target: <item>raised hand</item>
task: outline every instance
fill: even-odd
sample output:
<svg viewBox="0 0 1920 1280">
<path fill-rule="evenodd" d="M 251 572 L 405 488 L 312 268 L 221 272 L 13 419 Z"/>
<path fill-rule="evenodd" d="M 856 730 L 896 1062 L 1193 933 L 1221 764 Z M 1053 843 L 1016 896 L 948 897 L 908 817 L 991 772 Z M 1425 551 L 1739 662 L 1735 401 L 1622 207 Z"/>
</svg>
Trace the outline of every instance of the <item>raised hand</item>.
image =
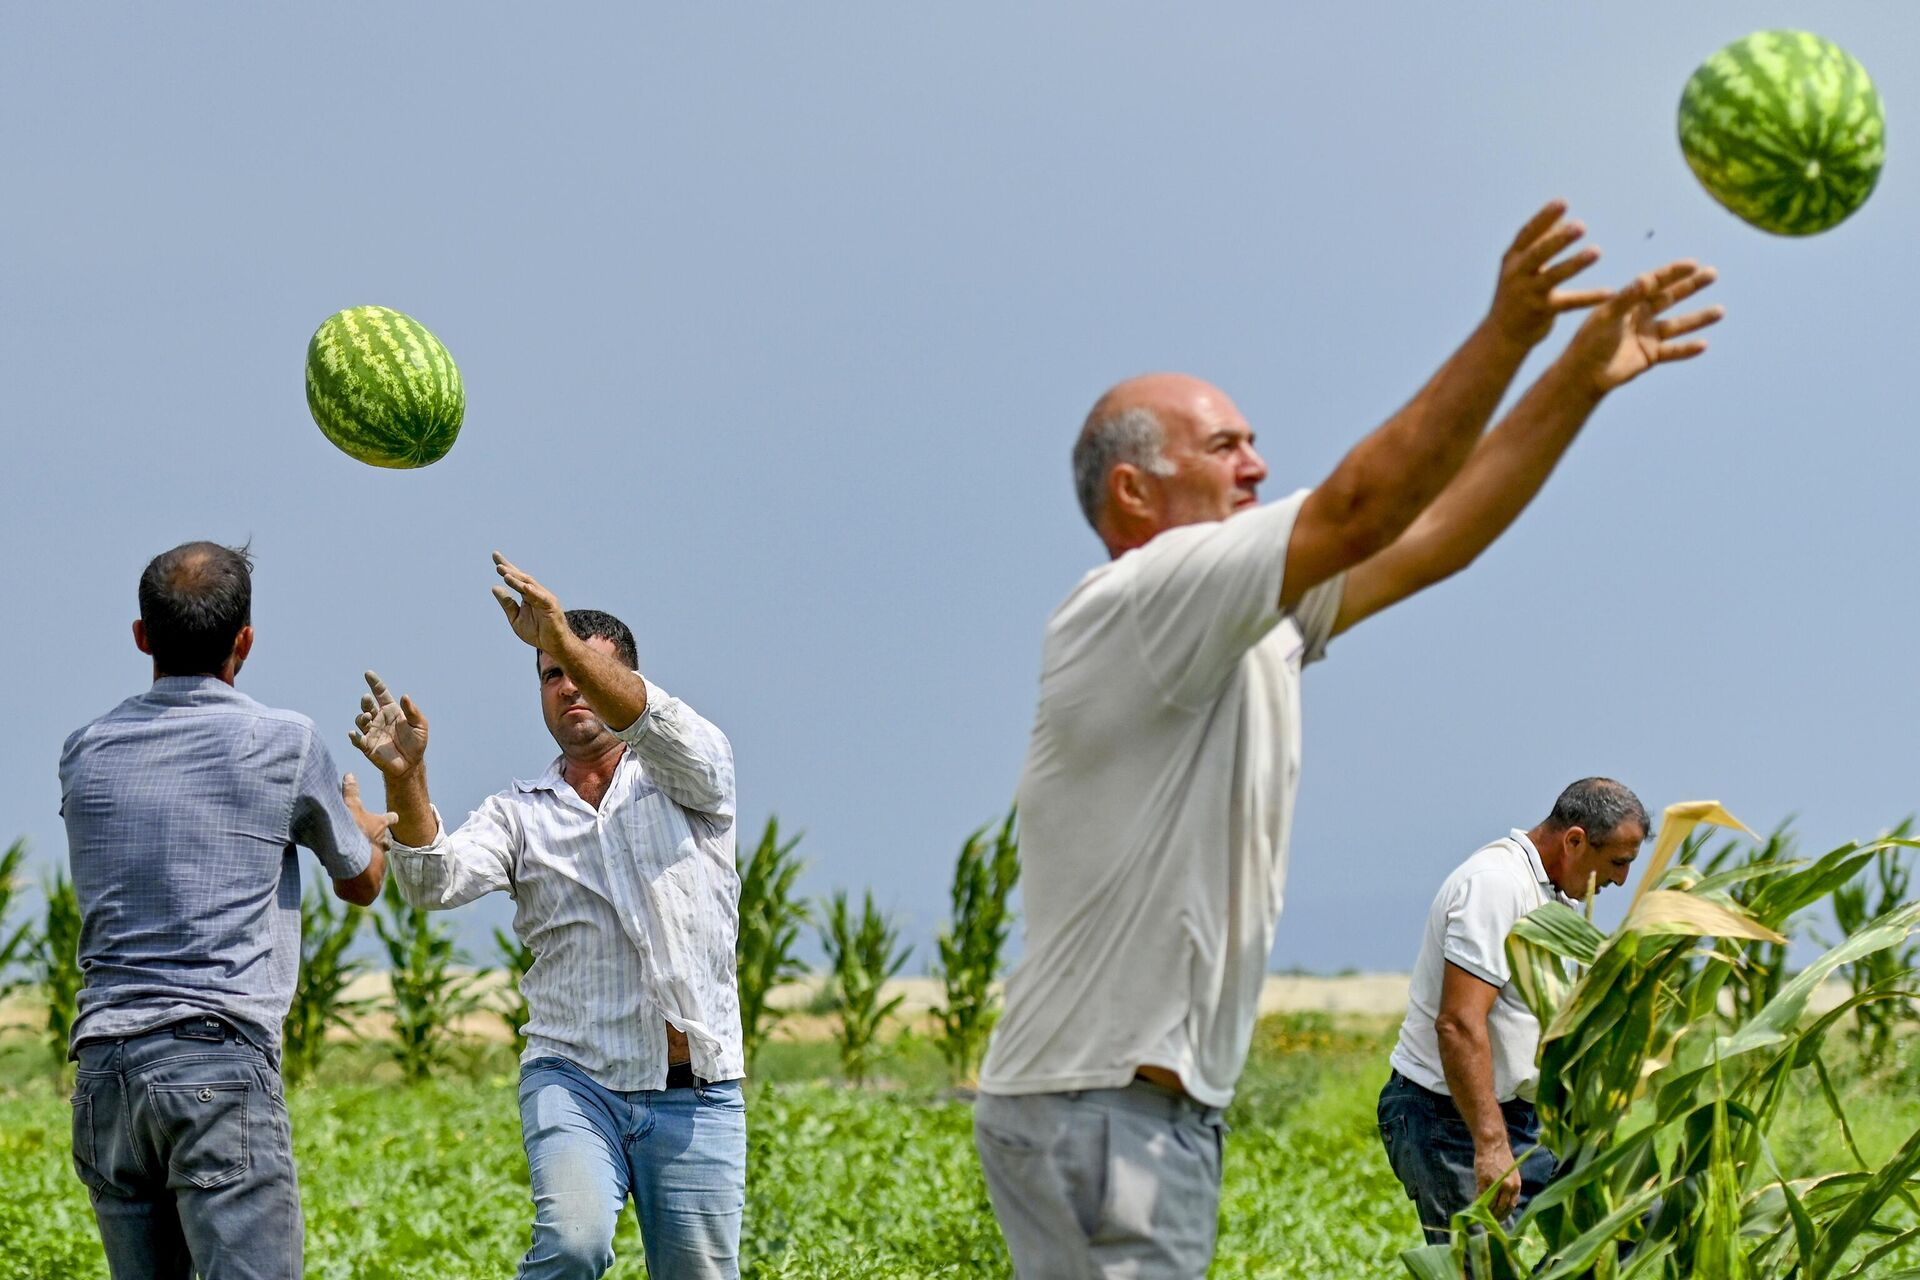
<svg viewBox="0 0 1920 1280">
<path fill-rule="evenodd" d="M 428 739 L 428 722 L 409 696 L 396 703 L 386 684 L 371 670 L 364 675 L 371 691 L 361 699 L 361 710 L 356 719 L 356 729 L 349 735 L 351 743 L 391 780 L 411 772 L 423 762 Z"/>
<path fill-rule="evenodd" d="M 554 595 L 533 578 L 520 570 L 496 551 L 492 557 L 497 571 L 505 585 L 496 585 L 491 589 L 515 634 L 527 644 L 555 655 L 572 636 L 562 608 Z"/>
<path fill-rule="evenodd" d="M 362 802 L 358 783 L 354 774 L 346 773 L 342 780 L 342 794 L 345 805 L 349 813 L 372 845 L 384 850 L 389 842 L 389 829 L 398 819 L 398 814 L 391 812 L 377 814 L 367 811 Z"/>
<path fill-rule="evenodd" d="M 1725 311 L 1716 305 L 1669 319 L 1665 314 L 1680 302 L 1712 284 L 1717 277 L 1713 269 L 1683 259 L 1640 276 L 1601 305 L 1583 323 L 1561 357 L 1561 362 L 1596 394 L 1605 394 L 1657 365 L 1694 358 L 1706 350 L 1708 344 L 1701 339 L 1677 340 L 1718 323 Z"/>
<path fill-rule="evenodd" d="M 1538 211 L 1520 231 L 1504 255 L 1489 320 L 1497 332 L 1510 341 L 1530 347 L 1548 336 L 1555 318 L 1562 312 L 1595 306 L 1611 296 L 1606 289 L 1564 290 L 1558 287 L 1592 265 L 1600 256 L 1597 248 L 1587 247 L 1564 258 L 1557 257 L 1586 234 L 1582 223 L 1562 220 L 1566 203 L 1554 200 Z"/>
</svg>

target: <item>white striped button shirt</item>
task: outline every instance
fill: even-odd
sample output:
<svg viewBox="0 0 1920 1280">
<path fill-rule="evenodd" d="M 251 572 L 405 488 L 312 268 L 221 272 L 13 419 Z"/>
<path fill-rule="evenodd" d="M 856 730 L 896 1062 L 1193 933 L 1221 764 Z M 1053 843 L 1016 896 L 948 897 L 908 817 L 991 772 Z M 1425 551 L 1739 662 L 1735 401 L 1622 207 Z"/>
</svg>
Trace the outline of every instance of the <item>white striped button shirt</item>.
<svg viewBox="0 0 1920 1280">
<path fill-rule="evenodd" d="M 439 825 L 433 843 L 420 849 L 393 842 L 389 862 L 405 900 L 428 909 L 452 908 L 501 889 L 516 901 L 514 931 L 535 955 L 521 984 L 530 1012 L 524 1061 L 551 1054 L 567 1058 L 604 1087 L 621 1091 L 663 1088 L 669 1064 L 664 1019 L 686 1033 L 695 1075 L 711 1081 L 745 1075 L 735 958 L 739 882 L 735 866 L 735 784 L 731 746 L 721 730 L 649 681 L 646 713 L 618 735 L 628 746 L 597 811 L 564 780 L 559 758 L 540 777 L 491 796 L 451 836 Z"/>
</svg>

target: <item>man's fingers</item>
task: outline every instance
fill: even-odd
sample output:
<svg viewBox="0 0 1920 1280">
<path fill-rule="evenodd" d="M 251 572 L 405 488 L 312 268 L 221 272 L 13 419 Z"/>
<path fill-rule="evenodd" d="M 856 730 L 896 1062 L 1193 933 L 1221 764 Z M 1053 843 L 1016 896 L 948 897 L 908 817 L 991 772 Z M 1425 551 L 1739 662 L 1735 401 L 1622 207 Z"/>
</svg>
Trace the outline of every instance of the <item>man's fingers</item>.
<svg viewBox="0 0 1920 1280">
<path fill-rule="evenodd" d="M 1548 297 L 1548 307 L 1556 313 L 1593 307 L 1608 301 L 1615 296 L 1613 291 L 1605 289 L 1590 289 L 1586 290 L 1566 290 L 1556 291 Z"/>
<path fill-rule="evenodd" d="M 1585 233 L 1585 227 L 1577 221 L 1570 221 L 1560 225 L 1525 249 L 1515 266 L 1516 272 L 1523 275 L 1534 273 L 1565 249 L 1580 239 Z"/>
<path fill-rule="evenodd" d="M 1709 286 L 1717 280 L 1717 273 L 1711 268 L 1700 268 L 1682 277 L 1669 281 L 1662 285 L 1654 296 L 1652 305 L 1656 312 L 1665 311 L 1677 303 L 1695 294 Z"/>
<path fill-rule="evenodd" d="M 1663 343 L 1673 338 L 1692 333 L 1716 323 L 1724 317 L 1724 307 L 1713 306 L 1679 317 L 1657 321 L 1654 326 L 1654 333 Z"/>
<path fill-rule="evenodd" d="M 515 599 L 513 593 L 505 586 L 496 585 L 491 588 L 491 593 L 501 606 L 508 621 L 512 623 L 517 621 L 520 605 Z"/>
<path fill-rule="evenodd" d="M 392 703 L 392 698 L 389 688 L 375 672 L 369 670 L 364 673 L 370 690 L 372 699 L 379 704 L 383 705 Z M 362 701 L 365 706 L 368 700 L 364 695 Z"/>
<path fill-rule="evenodd" d="M 1656 356 L 1656 363 L 1665 363 L 1692 359 L 1707 351 L 1708 343 L 1702 339 L 1677 343 L 1663 343 L 1658 349 Z"/>
<path fill-rule="evenodd" d="M 414 728 L 424 730 L 427 726 L 426 719 L 410 696 L 403 696 L 400 703 L 402 714 L 409 725 Z"/>
<path fill-rule="evenodd" d="M 1519 231 L 1509 248 L 1508 253 L 1519 252 L 1534 242 L 1558 221 L 1568 208 L 1565 201 L 1556 199 L 1543 206 Z"/>
<path fill-rule="evenodd" d="M 1589 246 L 1561 261 L 1550 265 L 1539 273 L 1540 280 L 1550 288 L 1558 285 L 1587 269 L 1600 258 L 1599 248 Z"/>
<path fill-rule="evenodd" d="M 353 773 L 349 772 L 344 775 L 342 782 L 342 792 L 344 800 L 351 806 L 358 807 L 360 803 L 360 793 L 357 779 Z"/>
</svg>

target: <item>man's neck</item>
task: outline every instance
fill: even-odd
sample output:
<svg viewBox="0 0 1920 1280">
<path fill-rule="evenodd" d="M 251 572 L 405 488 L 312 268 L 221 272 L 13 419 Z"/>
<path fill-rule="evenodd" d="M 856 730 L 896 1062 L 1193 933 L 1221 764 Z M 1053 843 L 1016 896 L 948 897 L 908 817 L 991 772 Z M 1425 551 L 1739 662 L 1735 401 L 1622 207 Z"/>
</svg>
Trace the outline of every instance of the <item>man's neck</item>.
<svg viewBox="0 0 1920 1280">
<path fill-rule="evenodd" d="M 1526 832 L 1527 837 L 1534 847 L 1540 859 L 1541 865 L 1551 883 L 1562 893 L 1577 900 L 1583 895 L 1587 886 L 1579 886 L 1577 890 L 1568 888 L 1564 882 L 1568 875 L 1565 845 L 1560 833 L 1543 825 Z"/>
<path fill-rule="evenodd" d="M 563 748 L 562 775 L 569 785 L 597 808 L 599 796 L 604 794 L 626 749 L 625 743 L 615 739 L 610 745 L 596 749 L 582 751 L 578 754 Z"/>
</svg>

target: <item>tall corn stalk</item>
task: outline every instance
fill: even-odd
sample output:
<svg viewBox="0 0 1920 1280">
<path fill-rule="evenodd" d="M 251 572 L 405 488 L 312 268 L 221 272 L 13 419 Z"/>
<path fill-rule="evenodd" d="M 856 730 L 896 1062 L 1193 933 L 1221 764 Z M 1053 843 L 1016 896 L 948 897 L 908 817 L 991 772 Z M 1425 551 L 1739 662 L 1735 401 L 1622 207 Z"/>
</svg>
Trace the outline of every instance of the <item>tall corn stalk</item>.
<svg viewBox="0 0 1920 1280">
<path fill-rule="evenodd" d="M 870 890 L 864 895 L 862 912 L 856 920 L 850 912 L 845 891 L 837 891 L 829 901 L 821 939 L 829 959 L 833 1007 L 840 1023 L 837 1037 L 844 1074 L 856 1085 L 866 1081 L 874 1060 L 879 1029 L 904 1000 L 900 995 L 882 1000 L 882 987 L 904 964 L 912 947 L 898 947 L 897 930 L 874 905 Z"/>
<path fill-rule="evenodd" d="M 805 902 L 794 893 L 794 882 L 804 864 L 794 854 L 800 835 L 781 842 L 777 818 L 770 816 L 755 851 L 741 868 L 736 965 L 746 1064 L 750 1072 L 757 1052 L 783 1014 L 767 1002 L 773 988 L 807 973 L 794 952 L 800 929 L 811 915 Z"/>
<path fill-rule="evenodd" d="M 939 935 L 937 972 L 944 986 L 944 1004 L 934 1012 L 939 1026 L 935 1038 L 957 1084 L 972 1082 L 998 1011 L 991 985 L 999 975 L 1001 954 L 1012 923 L 1009 899 L 1018 879 L 1019 865 L 1014 811 L 1010 811 L 989 839 L 987 826 L 969 835 L 958 857 L 951 892 L 950 926 Z"/>
<path fill-rule="evenodd" d="M 1844 968 L 1850 991 L 1859 996 L 1876 987 L 1890 994 L 1884 999 L 1863 999 L 1854 1009 L 1854 1021 L 1847 1034 L 1859 1047 L 1864 1065 L 1870 1070 L 1884 1064 L 1892 1048 L 1895 1029 L 1920 1015 L 1920 1004 L 1911 992 L 1916 968 L 1920 968 L 1920 946 L 1911 941 L 1865 956 Z M 1856 933 L 1870 921 L 1911 898 L 1911 874 L 1898 849 L 1882 849 L 1859 875 L 1833 893 L 1834 919 L 1843 937 Z M 1910 823 L 1903 823 L 1889 834 L 1900 838 L 1908 834 Z M 1893 995 L 1902 984 L 1910 991 Z"/>
<path fill-rule="evenodd" d="M 433 922 L 425 909 L 409 907 L 399 894 L 397 883 L 390 878 L 383 899 L 383 913 L 374 915 L 374 925 L 390 961 L 392 1027 L 386 1048 L 408 1082 L 421 1081 L 452 1062 L 454 1049 L 461 1037 L 457 1022 L 484 1007 L 474 975 L 456 968 L 465 961 L 448 932 Z"/>
<path fill-rule="evenodd" d="M 348 999 L 344 992 L 365 968 L 363 962 L 346 956 L 366 914 L 343 903 L 336 907 L 331 895 L 317 887 L 304 894 L 300 905 L 301 927 L 301 965 L 291 1004 L 283 1026 L 282 1071 L 288 1083 L 299 1083 L 314 1072 L 326 1052 L 328 1034 L 335 1029 L 351 1030 L 354 1018 L 374 1002 L 364 999 Z"/>
<path fill-rule="evenodd" d="M 23 921 L 8 934 L 5 926 L 23 883 L 19 874 L 27 850 L 27 842 L 22 838 L 14 841 L 0 856 L 0 997 L 4 997 L 27 980 L 14 971 L 34 954 L 35 938 L 31 921 Z"/>
<path fill-rule="evenodd" d="M 44 921 L 36 949 L 35 962 L 36 975 L 43 989 L 48 1008 L 44 1041 L 58 1071 L 65 1074 L 73 1024 L 77 1015 L 77 996 L 84 980 L 79 963 L 81 915 L 73 882 L 62 870 L 46 888 Z"/>
<path fill-rule="evenodd" d="M 1665 865 L 1695 824 L 1738 825 L 1715 805 L 1670 807 L 1650 866 L 1627 917 L 1612 934 L 1603 934 L 1577 912 L 1553 903 L 1524 918 L 1507 941 L 1517 989 L 1542 1022 L 1539 1097 L 1543 1143 L 1559 1155 L 1562 1172 L 1507 1232 L 1482 1202 L 1455 1218 L 1453 1243 L 1408 1251 L 1401 1259 L 1419 1280 L 1521 1280 L 1683 1280 L 1865 1280 L 1888 1254 L 1920 1239 L 1890 1208 L 1920 1172 L 1920 1131 L 1878 1170 L 1861 1158 L 1821 1055 L 1827 1033 L 1862 1002 L 1887 995 L 1878 985 L 1857 993 L 1829 1013 L 1807 1019 L 1808 1000 L 1825 979 L 1869 955 L 1902 945 L 1920 926 L 1920 903 L 1889 910 L 1788 979 L 1757 1009 L 1728 1013 L 1721 997 L 1751 961 L 1741 943 L 1780 943 L 1795 914 L 1832 895 L 1883 850 L 1912 842 L 1891 838 L 1837 849 L 1810 863 L 1765 857 L 1708 873 L 1683 861 Z M 1845 1135 L 1857 1166 L 1787 1181 L 1775 1163 L 1766 1136 L 1785 1100 L 1800 1093 L 1821 1097 Z"/>
</svg>

